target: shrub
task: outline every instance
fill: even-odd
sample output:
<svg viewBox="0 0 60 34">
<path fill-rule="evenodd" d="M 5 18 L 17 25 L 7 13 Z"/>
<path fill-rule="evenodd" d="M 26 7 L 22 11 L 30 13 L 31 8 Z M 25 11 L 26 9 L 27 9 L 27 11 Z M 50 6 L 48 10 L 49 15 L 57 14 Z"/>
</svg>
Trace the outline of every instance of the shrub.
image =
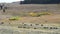
<svg viewBox="0 0 60 34">
<path fill-rule="evenodd" d="M 16 16 L 14 17 L 9 18 L 9 20 L 19 20 L 20 18 Z"/>
<path fill-rule="evenodd" d="M 28 14 L 33 17 L 38 17 L 44 15 L 52 15 L 50 13 L 46 12 L 36 13 L 32 12 Z"/>
<path fill-rule="evenodd" d="M 33 28 L 36 29 L 38 28 Z"/>
<path fill-rule="evenodd" d="M 37 13 L 32 13 L 34 12 L 28 14 L 33 17 L 36 17 L 41 16 Z"/>
<path fill-rule="evenodd" d="M 4 24 L 4 22 L 1 22 L 0 24 Z"/>
<path fill-rule="evenodd" d="M 48 27 L 43 27 L 44 29 L 48 29 Z"/>
<path fill-rule="evenodd" d="M 47 12 L 43 12 L 38 14 L 41 16 L 42 15 L 51 15 L 51 14 Z"/>
<path fill-rule="evenodd" d="M 32 16 L 36 16 L 36 13 L 29 13 L 31 17 Z"/>
</svg>

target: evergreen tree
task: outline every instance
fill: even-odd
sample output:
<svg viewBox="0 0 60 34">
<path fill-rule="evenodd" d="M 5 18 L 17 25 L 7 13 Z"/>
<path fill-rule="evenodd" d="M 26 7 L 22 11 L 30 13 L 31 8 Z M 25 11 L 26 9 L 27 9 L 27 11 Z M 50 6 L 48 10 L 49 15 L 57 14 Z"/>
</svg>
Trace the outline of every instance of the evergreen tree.
<svg viewBox="0 0 60 34">
<path fill-rule="evenodd" d="M 26 4 L 59 4 L 60 2 L 60 0 L 24 0 L 23 3 Z"/>
</svg>

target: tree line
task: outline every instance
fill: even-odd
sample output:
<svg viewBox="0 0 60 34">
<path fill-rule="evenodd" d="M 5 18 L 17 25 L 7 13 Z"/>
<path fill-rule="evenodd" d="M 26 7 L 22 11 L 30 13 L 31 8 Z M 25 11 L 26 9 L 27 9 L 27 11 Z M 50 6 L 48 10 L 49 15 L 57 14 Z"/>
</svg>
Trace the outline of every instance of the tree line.
<svg viewBox="0 0 60 34">
<path fill-rule="evenodd" d="M 25 1 L 21 1 L 20 4 L 60 4 L 60 0 L 23 0 Z"/>
</svg>

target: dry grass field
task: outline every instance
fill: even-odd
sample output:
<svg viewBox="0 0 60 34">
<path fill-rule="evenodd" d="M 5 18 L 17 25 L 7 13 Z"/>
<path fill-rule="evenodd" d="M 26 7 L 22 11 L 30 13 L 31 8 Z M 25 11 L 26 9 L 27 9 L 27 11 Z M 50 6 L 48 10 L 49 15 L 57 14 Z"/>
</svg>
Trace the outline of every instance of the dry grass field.
<svg viewBox="0 0 60 34">
<path fill-rule="evenodd" d="M 60 33 L 60 5 L 58 4 L 21 4 L 23 5 L 15 4 L 4 4 L 9 8 L 5 10 L 7 11 L 4 13 L 1 9 L 0 12 L 0 34 L 60 34 L 59 31 Z M 33 13 L 32 12 L 39 14 L 39 13 L 46 12 L 50 13 L 52 15 L 47 15 L 37 16 L 39 17 L 35 16 L 35 17 L 29 15 L 29 13 Z M 15 18 L 14 17 L 18 16 L 19 17 Z M 14 18 L 12 18 L 12 17 L 13 17 Z M 31 26 L 31 24 L 32 24 L 32 25 Z M 37 25 L 38 25 L 38 26 L 37 27 Z M 48 30 L 48 31 L 47 32 L 47 30 Z"/>
</svg>

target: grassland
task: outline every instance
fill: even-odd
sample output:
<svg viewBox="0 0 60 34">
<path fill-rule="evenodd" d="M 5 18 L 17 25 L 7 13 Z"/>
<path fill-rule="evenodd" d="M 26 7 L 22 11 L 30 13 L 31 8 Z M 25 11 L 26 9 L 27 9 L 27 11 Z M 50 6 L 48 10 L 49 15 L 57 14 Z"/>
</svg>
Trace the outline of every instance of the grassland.
<svg viewBox="0 0 60 34">
<path fill-rule="evenodd" d="M 59 32 L 60 32 L 60 7 L 59 4 L 40 4 L 39 6 L 38 4 L 24 4 L 24 5 L 18 5 L 18 4 L 16 5 L 16 4 L 6 4 L 7 7 L 8 7 L 8 9 L 7 8 L 5 13 L 2 10 L 0 10 L 0 29 L 1 31 L 0 31 L 0 34 L 60 34 Z M 37 13 L 38 14 L 38 13 L 47 12 L 50 13 L 50 15 L 42 15 L 42 16 L 38 16 L 38 17 L 36 16 L 35 17 L 29 15 L 29 13 Z M 12 17 L 15 17 L 18 16 L 19 19 L 16 18 L 12 18 Z M 38 26 L 36 24 L 38 24 Z M 49 27 L 47 28 L 47 27 Z M 11 18 L 11 19 L 10 18 Z M 9 19 L 10 19 L 10 20 Z"/>
</svg>

